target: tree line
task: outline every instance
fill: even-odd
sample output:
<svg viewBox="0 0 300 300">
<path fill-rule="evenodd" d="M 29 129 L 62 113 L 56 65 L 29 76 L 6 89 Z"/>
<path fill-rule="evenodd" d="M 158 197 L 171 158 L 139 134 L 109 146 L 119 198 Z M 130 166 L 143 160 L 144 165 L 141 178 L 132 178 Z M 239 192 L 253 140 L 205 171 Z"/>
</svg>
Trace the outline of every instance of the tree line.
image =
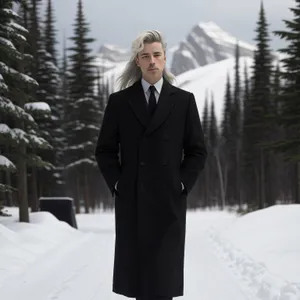
<svg viewBox="0 0 300 300">
<path fill-rule="evenodd" d="M 286 41 L 286 47 L 275 52 L 270 48 L 271 35 L 263 3 L 261 5 L 255 32 L 256 45 L 251 65 L 240 65 L 243 60 L 240 56 L 238 41 L 236 47 L 234 78 L 227 77 L 223 114 L 219 125 L 216 119 L 214 107 L 213 92 L 209 106 L 207 97 L 202 117 L 203 127 L 209 154 L 207 163 L 193 192 L 192 198 L 189 204 L 191 208 L 214 206 L 224 207 L 233 206 L 242 211 L 250 211 L 260 209 L 277 204 L 300 203 L 300 75 L 300 0 L 295 0 L 295 7 L 290 8 L 293 14 L 293 20 L 284 20 L 285 30 L 276 31 L 272 33 Z M 240 79 L 243 71 L 243 80 Z"/>
<path fill-rule="evenodd" d="M 77 11 L 73 26 L 72 46 L 68 48 L 64 45 L 62 58 L 58 58 L 54 11 L 52 1 L 48 0 L 44 16 L 41 16 L 41 0 L 1 0 L 0 5 L 0 166 L 0 206 L 19 206 L 20 221 L 29 222 L 29 210 L 38 212 L 40 196 L 53 197 L 60 196 L 73 197 L 78 213 L 81 203 L 86 212 L 100 205 L 110 205 L 108 197 L 109 193 L 105 188 L 94 158 L 94 149 L 105 105 L 111 88 L 102 75 L 101 71 L 95 64 L 95 58 L 92 53 L 91 44 L 95 40 L 89 37 L 89 25 L 85 19 L 82 2 L 78 0 Z M 98 199 L 103 199 L 101 204 Z"/>
<path fill-rule="evenodd" d="M 29 222 L 29 211 L 38 211 L 40 196 L 53 197 L 60 196 L 73 197 L 77 213 L 82 206 L 87 214 L 97 208 L 113 209 L 113 201 L 95 162 L 94 149 L 108 97 L 113 89 L 95 63 L 95 57 L 92 53 L 91 45 L 95 40 L 89 36 L 89 25 L 84 15 L 82 0 L 78 0 L 76 14 L 73 25 L 72 46 L 67 49 L 65 41 L 61 57 L 57 53 L 54 9 L 51 0 L 47 0 L 45 14 L 41 17 L 41 0 L 1 0 L 0 6 L 0 215 L 2 206 L 18 206 L 20 221 Z M 215 115 L 213 93 L 207 93 L 207 99 L 202 115 L 202 123 L 209 154 L 206 165 L 188 199 L 188 209 L 218 206 L 222 207 L 235 206 L 249 210 L 260 209 L 278 203 L 300 203 L 300 100 L 300 0 L 295 0 L 295 7 L 291 8 L 294 18 L 284 21 L 286 30 L 273 32 L 287 42 L 286 48 L 280 50 L 280 59 L 270 48 L 271 35 L 264 7 L 261 3 L 256 31 L 256 48 L 251 66 L 242 65 L 238 42 L 236 47 L 235 78 L 227 77 L 222 120 L 218 120 Z"/>
</svg>

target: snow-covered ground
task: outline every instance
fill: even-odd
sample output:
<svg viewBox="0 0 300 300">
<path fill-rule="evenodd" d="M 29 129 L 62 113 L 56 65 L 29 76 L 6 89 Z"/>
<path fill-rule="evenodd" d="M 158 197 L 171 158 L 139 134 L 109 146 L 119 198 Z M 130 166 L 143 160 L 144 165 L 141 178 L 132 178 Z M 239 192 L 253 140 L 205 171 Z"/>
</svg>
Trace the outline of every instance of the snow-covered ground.
<svg viewBox="0 0 300 300">
<path fill-rule="evenodd" d="M 194 300 L 300 300 L 300 205 L 279 205 L 240 217 L 232 213 L 216 211 L 200 211 L 188 213 L 187 226 L 185 275 L 185 295 L 179 299 Z M 17 223 L 18 210 L 11 207 L 8 211 L 14 217 L 0 217 L 0 300 L 94 300 L 98 299 L 111 300 L 126 299 L 124 297 L 113 294 L 111 290 L 114 244 L 114 216 L 112 212 L 103 212 L 87 215 L 77 215 L 78 231 L 45 212 L 30 213 L 31 224 Z"/>
</svg>

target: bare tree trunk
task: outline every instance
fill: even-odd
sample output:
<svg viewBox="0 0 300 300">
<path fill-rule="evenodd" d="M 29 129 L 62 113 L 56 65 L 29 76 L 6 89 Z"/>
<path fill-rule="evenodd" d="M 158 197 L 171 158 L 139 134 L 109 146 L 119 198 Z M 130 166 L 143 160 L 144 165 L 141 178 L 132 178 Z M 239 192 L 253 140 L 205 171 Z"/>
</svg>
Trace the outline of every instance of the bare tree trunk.
<svg viewBox="0 0 300 300">
<path fill-rule="evenodd" d="M 31 204 L 31 211 L 33 212 L 37 212 L 39 207 L 37 191 L 37 171 L 36 167 L 33 166 L 32 169 L 32 176 L 31 180 L 32 188 L 32 194 L 31 196 L 32 198 L 30 202 Z"/>
<path fill-rule="evenodd" d="M 259 169 L 259 165 L 255 167 L 254 172 L 255 176 L 256 188 L 255 199 L 253 199 L 256 206 L 257 205 L 259 208 L 260 198 L 260 194 L 261 196 L 260 189 L 260 182 Z M 256 210 L 256 207 L 255 208 Z"/>
<path fill-rule="evenodd" d="M 66 176 L 66 186 L 68 190 L 67 195 L 68 196 L 72 197 L 74 201 L 75 205 L 76 214 L 79 214 L 80 212 L 80 202 L 79 200 L 77 188 L 78 188 L 77 183 L 77 178 L 76 176 L 72 178 L 72 173 L 71 175 L 69 171 L 68 174 Z M 75 178 L 74 179 L 74 180 L 71 179 Z"/>
<path fill-rule="evenodd" d="M 29 222 L 29 209 L 28 202 L 27 181 L 27 168 L 25 156 L 26 156 L 26 146 L 23 142 L 19 147 L 17 163 L 17 186 L 18 192 L 19 214 L 19 221 L 22 222 Z M 23 125 L 18 128 L 23 129 Z"/>
<path fill-rule="evenodd" d="M 85 213 L 88 214 L 89 212 L 90 201 L 89 196 L 89 185 L 88 178 L 87 169 L 88 168 L 84 167 L 83 177 L 84 181 L 84 199 L 85 209 Z"/>
<path fill-rule="evenodd" d="M 296 165 L 296 188 L 295 203 L 296 203 L 300 204 L 300 162 L 297 162 Z"/>
<path fill-rule="evenodd" d="M 12 193 L 10 192 L 6 192 L 6 200 L 5 202 L 7 206 L 12 206 L 13 202 L 12 197 Z M 12 186 L 11 177 L 11 173 L 8 171 L 6 171 L 5 174 L 6 179 L 6 183 L 8 186 Z"/>
<path fill-rule="evenodd" d="M 260 209 L 264 208 L 265 204 L 265 184 L 265 168 L 264 153 L 264 149 L 261 148 L 260 151 L 260 187 L 260 193 L 261 191 L 260 198 L 259 207 Z"/>
<path fill-rule="evenodd" d="M 236 192 L 235 190 L 236 198 L 236 202 L 239 206 L 240 210 L 242 207 L 241 190 L 241 172 L 240 155 L 240 140 L 239 136 L 237 140 L 236 155 Z"/>
<path fill-rule="evenodd" d="M 212 205 L 208 202 L 210 201 L 210 196 L 209 179 L 209 167 L 210 166 L 206 165 L 205 170 L 205 205 L 206 207 Z"/>
<path fill-rule="evenodd" d="M 225 197 L 224 182 L 222 170 L 221 164 L 220 162 L 219 151 L 215 151 L 216 162 L 217 166 L 218 175 L 220 183 L 220 189 L 222 205 L 222 211 L 225 207 Z"/>
<path fill-rule="evenodd" d="M 80 213 L 80 184 L 79 176 L 75 170 L 76 174 L 75 172 L 75 183 L 74 192 L 75 198 L 74 196 L 75 200 L 74 198 L 76 204 L 76 208 L 79 207 L 78 208 L 78 213 Z M 77 208 L 76 210 L 76 214 L 77 212 Z"/>
<path fill-rule="evenodd" d="M 226 199 L 227 194 L 227 190 L 228 178 L 228 168 L 227 163 L 224 163 L 224 195 Z"/>
</svg>

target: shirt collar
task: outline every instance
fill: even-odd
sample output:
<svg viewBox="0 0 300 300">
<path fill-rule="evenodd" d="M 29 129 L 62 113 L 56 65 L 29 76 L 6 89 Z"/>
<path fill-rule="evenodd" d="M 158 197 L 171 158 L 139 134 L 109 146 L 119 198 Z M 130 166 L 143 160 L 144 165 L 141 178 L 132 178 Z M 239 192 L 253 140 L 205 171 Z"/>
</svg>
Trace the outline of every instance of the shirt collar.
<svg viewBox="0 0 300 300">
<path fill-rule="evenodd" d="M 153 85 L 155 86 L 157 92 L 160 94 L 161 92 L 162 87 L 163 83 L 163 77 Z M 143 77 L 141 81 L 144 92 L 147 93 L 149 88 L 151 84 L 147 82 Z"/>
</svg>

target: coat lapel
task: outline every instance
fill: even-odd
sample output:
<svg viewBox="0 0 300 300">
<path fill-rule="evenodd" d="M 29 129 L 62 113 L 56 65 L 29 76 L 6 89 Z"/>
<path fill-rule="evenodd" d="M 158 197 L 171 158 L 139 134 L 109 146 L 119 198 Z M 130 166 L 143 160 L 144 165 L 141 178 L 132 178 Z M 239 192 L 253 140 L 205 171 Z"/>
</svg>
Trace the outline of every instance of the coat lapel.
<svg viewBox="0 0 300 300">
<path fill-rule="evenodd" d="M 174 90 L 171 84 L 165 80 L 164 80 L 162 88 L 156 110 L 147 127 L 146 130 L 145 134 L 147 135 L 151 133 L 159 127 L 165 120 L 168 116 L 172 109 L 174 105 L 174 97 L 171 97 L 174 92 Z"/>
<path fill-rule="evenodd" d="M 151 133 L 161 125 L 167 117 L 171 111 L 174 105 L 174 98 L 171 97 L 174 92 L 172 85 L 165 80 L 164 80 L 162 88 L 156 109 L 156 111 L 151 119 L 148 109 L 147 104 L 142 86 L 140 81 L 138 81 L 132 86 L 134 90 L 133 95 L 134 96 L 130 98 L 129 102 L 135 114 L 141 123 L 142 125 L 146 127 L 145 134 L 147 135 Z"/>
<path fill-rule="evenodd" d="M 130 95 L 129 103 L 136 116 L 139 120 L 143 126 L 147 127 L 149 120 L 150 117 L 147 105 L 147 103 L 142 86 L 140 80 L 136 82 L 132 85 L 133 91 Z"/>
</svg>

